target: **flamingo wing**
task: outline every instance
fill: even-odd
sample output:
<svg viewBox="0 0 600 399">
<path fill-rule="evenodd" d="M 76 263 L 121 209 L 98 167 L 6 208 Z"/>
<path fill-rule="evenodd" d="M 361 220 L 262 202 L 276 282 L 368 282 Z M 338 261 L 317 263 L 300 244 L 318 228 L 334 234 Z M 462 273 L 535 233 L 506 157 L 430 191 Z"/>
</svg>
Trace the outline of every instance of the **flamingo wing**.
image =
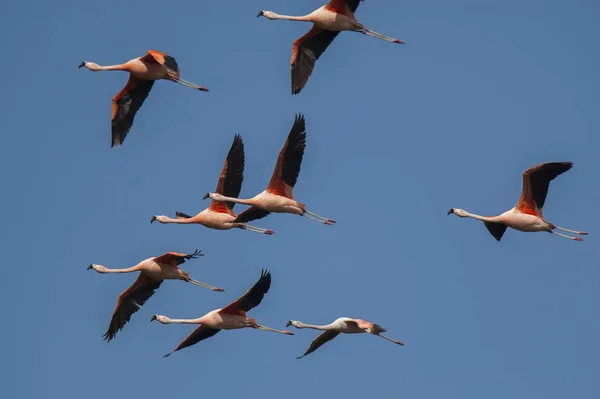
<svg viewBox="0 0 600 399">
<path fill-rule="evenodd" d="M 501 223 L 489 222 L 484 222 L 485 227 L 486 227 L 492 236 L 498 241 L 500 241 L 507 228 L 507 225 Z"/>
<path fill-rule="evenodd" d="M 541 217 L 550 182 L 558 176 L 572 168 L 573 162 L 553 162 L 537 165 L 527 170 L 523 174 L 523 189 L 519 200 L 516 206 L 521 212 L 536 215 Z"/>
<path fill-rule="evenodd" d="M 192 254 L 187 254 L 175 252 L 168 252 L 160 256 L 153 258 L 157 262 L 166 263 L 168 264 L 177 265 L 177 266 L 182 264 L 187 260 L 196 258 L 203 255 L 200 251 L 196 249 Z"/>
<path fill-rule="evenodd" d="M 360 2 L 365 0 L 330 0 L 325 7 L 328 9 L 338 13 L 347 15 L 348 11 L 353 18 L 354 13 L 357 9 Z"/>
<path fill-rule="evenodd" d="M 226 159 L 217 184 L 216 193 L 229 197 L 237 198 L 241 190 L 245 163 L 244 146 L 241 136 L 236 135 L 230 149 Z M 213 200 L 209 206 L 212 211 L 230 213 L 233 209 L 235 203 L 231 202 L 222 202 Z"/>
<path fill-rule="evenodd" d="M 260 208 L 254 207 L 250 207 L 238 215 L 236 219 L 232 222 L 237 223 L 247 223 L 251 221 L 263 218 L 270 214 L 270 212 L 266 210 Z"/>
<path fill-rule="evenodd" d="M 118 331 L 122 329 L 134 313 L 138 311 L 143 304 L 150 298 L 161 285 L 163 280 L 155 280 L 141 273 L 136 281 L 125 291 L 119 296 L 116 307 L 113 313 L 109 327 L 107 331 L 104 335 L 104 339 L 108 342 L 115 338 Z"/>
<path fill-rule="evenodd" d="M 300 170 L 306 143 L 305 118 L 301 114 L 296 116 L 294 124 L 282 149 L 279 154 L 277 161 L 276 166 L 267 189 L 270 193 L 287 197 L 293 199 L 292 192 L 297 180 Z"/>
<path fill-rule="evenodd" d="M 147 54 L 141 58 L 142 60 L 148 62 L 155 62 L 161 65 L 168 70 L 173 74 L 179 78 L 180 72 L 176 59 L 166 54 L 159 51 L 153 50 L 148 50 Z"/>
<path fill-rule="evenodd" d="M 260 278 L 253 287 L 248 290 L 243 296 L 225 307 L 222 311 L 223 313 L 236 314 L 244 313 L 259 305 L 263 299 L 265 294 L 269 291 L 271 283 L 271 275 L 269 271 L 262 269 Z"/>
<path fill-rule="evenodd" d="M 112 129 L 112 142 L 111 147 L 118 147 L 123 143 L 133 124 L 135 116 L 138 111 L 148 96 L 154 84 L 154 80 L 141 80 L 130 74 L 129 80 L 123 89 L 113 98 L 112 107 L 111 125 Z"/>
<path fill-rule="evenodd" d="M 325 30 L 313 25 L 310 31 L 295 41 L 292 48 L 291 69 L 292 94 L 298 94 L 304 87 L 308 81 L 314 68 L 315 63 L 339 33 L 338 31 L 333 31 Z"/>
<path fill-rule="evenodd" d="M 194 345 L 199 342 L 206 339 L 211 337 L 218 333 L 221 329 L 215 329 L 208 327 L 205 325 L 201 325 L 197 328 L 187 337 L 170 353 L 164 356 L 166 357 L 175 352 L 190 346 Z"/>
<path fill-rule="evenodd" d="M 315 338 L 312 342 L 310 346 L 302 356 L 296 357 L 299 359 L 304 357 L 313 352 L 326 343 L 330 341 L 336 337 L 341 333 L 334 330 L 326 330 Z"/>
</svg>

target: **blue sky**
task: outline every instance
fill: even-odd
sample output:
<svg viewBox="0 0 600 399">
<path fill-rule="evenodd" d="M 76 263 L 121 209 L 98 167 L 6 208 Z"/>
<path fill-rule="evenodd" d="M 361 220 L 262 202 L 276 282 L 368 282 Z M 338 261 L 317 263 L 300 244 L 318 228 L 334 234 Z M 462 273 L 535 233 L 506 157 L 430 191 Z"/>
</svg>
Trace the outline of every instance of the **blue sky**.
<svg viewBox="0 0 600 399">
<path fill-rule="evenodd" d="M 2 110 L 3 144 L 0 148 L 3 192 L 1 199 L 4 273 L 2 318 L 3 392 L 9 397 L 105 398 L 115 396 L 195 398 L 199 396 L 285 398 L 317 397 L 496 398 L 596 398 L 600 393 L 600 347 L 598 235 L 598 165 L 600 5 L 597 1 L 381 0 L 362 2 L 356 17 L 368 27 L 407 42 L 404 46 L 342 32 L 318 62 L 310 82 L 299 96 L 290 96 L 289 61 L 292 41 L 310 29 L 307 24 L 255 18 L 261 8 L 291 15 L 304 15 L 322 5 L 322 1 L 109 1 L 4 2 L 0 7 L 0 40 L 4 49 Z M 315 212 L 339 221 L 332 228 L 290 215 L 273 215 L 255 224 L 276 230 L 272 237 L 241 231 L 214 231 L 202 227 L 149 224 L 151 215 L 199 212 L 209 204 L 201 196 L 213 189 L 234 134 L 241 134 L 245 142 L 246 166 L 242 197 L 263 191 L 296 112 L 307 119 L 307 147 L 295 195 Z M 238 297 L 258 279 L 262 267 L 273 271 L 272 289 L 251 315 L 270 327 L 283 328 L 289 318 L 322 325 L 340 316 L 363 318 L 387 327 L 389 335 L 407 343 L 403 348 L 371 336 L 341 336 L 302 360 L 297 360 L 318 332 L 300 329 L 294 338 L 250 330 L 229 331 L 163 359 L 193 328 L 149 323 L 153 313 L 193 319 Z M 543 233 L 527 234 L 509 230 L 498 244 L 479 222 L 445 216 L 451 206 L 490 216 L 512 208 L 520 195 L 522 170 L 548 161 L 573 161 L 573 169 L 553 181 L 544 211 L 551 223 L 591 232 L 582 244 Z M 206 94 L 164 81 L 156 83 L 122 148 L 110 149 L 110 100 L 126 83 L 126 73 L 94 73 L 76 67 L 82 60 L 114 65 L 144 54 L 150 48 L 175 56 L 185 79 L 212 89 Z M 135 275 L 99 275 L 85 269 L 92 262 L 119 269 L 167 251 L 187 252 L 201 248 L 207 255 L 184 266 L 196 279 L 225 288 L 226 293 L 215 293 L 179 282 L 166 282 L 110 344 L 102 340 L 118 295 L 135 280 Z"/>
</svg>

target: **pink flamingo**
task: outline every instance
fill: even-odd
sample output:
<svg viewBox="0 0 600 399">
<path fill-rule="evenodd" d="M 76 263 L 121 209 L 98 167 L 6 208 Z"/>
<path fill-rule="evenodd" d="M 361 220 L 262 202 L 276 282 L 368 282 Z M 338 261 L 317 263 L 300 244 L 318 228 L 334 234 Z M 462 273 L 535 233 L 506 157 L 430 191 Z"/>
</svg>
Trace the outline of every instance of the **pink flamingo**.
<svg viewBox="0 0 600 399">
<path fill-rule="evenodd" d="M 184 213 L 177 211 L 176 213 L 177 219 L 173 219 L 163 215 L 155 216 L 151 217 L 151 223 L 157 221 L 164 224 L 168 223 L 187 224 L 200 224 L 206 227 L 219 230 L 229 230 L 233 228 L 238 228 L 263 234 L 272 235 L 274 231 L 252 226 L 246 224 L 246 222 L 257 219 L 259 215 L 252 217 L 252 215 L 247 215 L 240 219 L 233 211 L 235 203 L 231 201 L 227 202 L 212 201 L 208 208 L 207 208 L 193 217 Z M 226 159 L 217 184 L 216 192 L 233 197 L 237 197 L 240 193 L 243 180 L 244 164 L 245 160 L 243 143 L 240 136 L 236 135 L 233 142 Z"/>
<path fill-rule="evenodd" d="M 182 349 L 193 345 L 203 340 L 213 336 L 222 330 L 229 330 L 247 328 L 251 328 L 274 332 L 289 335 L 294 335 L 292 331 L 274 329 L 258 324 L 256 319 L 247 317 L 246 313 L 260 304 L 271 285 L 271 275 L 269 271 L 262 270 L 260 278 L 251 289 L 246 292 L 243 296 L 221 309 L 216 309 L 197 319 L 171 319 L 165 316 L 159 315 L 152 316 L 151 321 L 157 320 L 162 324 L 201 324 L 171 352 L 165 355 L 166 357 L 173 353 Z"/>
<path fill-rule="evenodd" d="M 303 115 L 297 115 L 294 124 L 282 149 L 279 154 L 276 166 L 267 189 L 254 197 L 249 199 L 241 199 L 228 197 L 219 193 L 206 193 L 204 200 L 210 197 L 213 201 L 222 201 L 235 202 L 252 206 L 237 217 L 233 222 L 243 222 L 262 218 L 272 213 L 289 213 L 304 216 L 310 219 L 329 225 L 336 223 L 334 220 L 320 216 L 307 210 L 305 204 L 295 201 L 293 194 L 293 190 L 299 174 L 306 143 L 305 120 Z"/>
<path fill-rule="evenodd" d="M 208 91 L 205 87 L 199 86 L 180 78 L 180 70 L 174 58 L 160 51 L 149 50 L 145 56 L 135 58 L 123 64 L 106 66 L 101 66 L 95 63 L 83 61 L 77 68 L 85 67 L 92 71 L 125 71 L 130 73 L 129 80 L 123 89 L 113 98 L 111 122 L 112 126 L 112 142 L 111 147 L 118 147 L 123 143 L 132 126 L 136 114 L 148 96 L 156 80 L 166 79 L 197 90 Z"/>
<path fill-rule="evenodd" d="M 583 241 L 583 237 L 573 237 L 552 231 L 556 229 L 580 235 L 587 235 L 587 232 L 577 231 L 562 228 L 548 222 L 543 216 L 542 212 L 550 182 L 561 174 L 571 169 L 573 162 L 554 162 L 537 165 L 523 172 L 523 188 L 520 198 L 515 207 L 498 216 L 485 217 L 470 213 L 458 208 L 451 208 L 447 214 L 454 214 L 462 218 L 467 217 L 482 221 L 488 230 L 496 240 L 500 241 L 507 227 L 524 232 L 538 232 L 543 231 L 576 241 Z"/>
<path fill-rule="evenodd" d="M 104 335 L 104 339 L 108 342 L 115 338 L 118 331 L 122 329 L 134 313 L 138 311 L 155 292 L 160 286 L 164 280 L 180 280 L 218 292 L 225 291 L 221 288 L 217 288 L 190 278 L 189 274 L 178 267 L 187 260 L 203 255 L 197 250 L 190 254 L 169 252 L 159 256 L 146 259 L 132 267 L 124 269 L 110 269 L 98 264 L 90 264 L 87 269 L 92 269 L 101 274 L 112 273 L 124 273 L 141 272 L 132 286 L 120 294 L 107 331 Z"/>
<path fill-rule="evenodd" d="M 340 317 L 333 322 L 327 325 L 312 325 L 293 320 L 288 321 L 287 326 L 291 325 L 299 329 L 307 328 L 325 331 L 315 338 L 305 353 L 296 359 L 300 359 L 315 351 L 324 344 L 330 341 L 336 337 L 341 333 L 348 334 L 366 333 L 378 336 L 399 345 L 404 346 L 402 342 L 382 335 L 387 330 L 378 325 L 361 319 L 356 319 L 345 317 Z"/>
<path fill-rule="evenodd" d="M 315 63 L 327 48 L 341 31 L 350 31 L 360 33 L 395 43 L 406 44 L 401 40 L 389 37 L 368 29 L 355 18 L 354 14 L 361 0 L 331 0 L 325 5 L 305 16 L 295 16 L 279 15 L 273 12 L 261 10 L 256 17 L 263 16 L 271 20 L 285 20 L 307 22 L 311 22 L 313 25 L 309 32 L 294 41 L 292 49 L 291 70 L 292 94 L 297 94 L 304 88 L 312 73 Z"/>
</svg>

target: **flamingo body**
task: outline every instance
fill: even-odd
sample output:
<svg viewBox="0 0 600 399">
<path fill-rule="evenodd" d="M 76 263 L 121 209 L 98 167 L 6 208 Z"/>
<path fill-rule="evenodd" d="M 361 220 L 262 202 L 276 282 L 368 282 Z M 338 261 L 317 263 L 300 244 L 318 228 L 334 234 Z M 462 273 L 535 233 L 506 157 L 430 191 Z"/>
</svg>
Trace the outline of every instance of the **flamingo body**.
<svg viewBox="0 0 600 399">
<path fill-rule="evenodd" d="M 302 322 L 293 320 L 288 321 L 287 326 L 293 326 L 299 329 L 309 328 L 310 329 L 323 330 L 324 332 L 317 336 L 303 355 L 298 357 L 300 359 L 313 352 L 323 345 L 336 337 L 340 334 L 357 334 L 366 333 L 378 336 L 398 345 L 405 346 L 402 342 L 388 337 L 382 334 L 387 330 L 374 323 L 365 320 L 346 317 L 340 317 L 333 322 L 327 325 L 314 325 L 306 324 Z"/>
<path fill-rule="evenodd" d="M 140 272 L 137 280 L 119 296 L 109 327 L 103 338 L 109 342 L 115 338 L 118 331 L 122 329 L 132 316 L 155 292 L 160 286 L 164 280 L 180 280 L 219 292 L 225 291 L 190 278 L 189 273 L 180 269 L 179 266 L 187 260 L 203 255 L 197 250 L 191 254 L 169 252 L 159 256 L 146 259 L 131 268 L 123 269 L 110 269 L 102 265 L 92 264 L 88 266 L 88 270 L 92 269 L 101 274 L 112 273 L 123 273 Z"/>
<path fill-rule="evenodd" d="M 555 229 L 586 236 L 587 232 L 571 230 L 559 227 L 547 221 L 543 215 L 543 208 L 551 181 L 572 168 L 573 162 L 551 162 L 534 166 L 523 172 L 523 186 L 520 198 L 515 207 L 497 216 L 482 216 L 470 213 L 464 210 L 452 207 L 447 214 L 453 214 L 462 218 L 471 218 L 482 221 L 492 236 L 499 242 L 508 227 L 523 232 L 547 232 L 576 241 L 583 241 L 583 238 L 578 236 L 574 237 L 556 232 Z"/>
<path fill-rule="evenodd" d="M 111 147 L 121 146 L 132 127 L 136 115 L 148 96 L 156 80 L 169 80 L 197 90 L 208 91 L 206 88 L 181 79 L 178 65 L 174 58 L 164 53 L 150 49 L 146 55 L 132 59 L 123 64 L 106 66 L 101 66 L 95 63 L 85 61 L 80 63 L 79 68 L 84 67 L 94 72 L 116 70 L 129 72 L 130 76 L 125 86 L 112 100 L 111 127 L 112 138 Z"/>
<path fill-rule="evenodd" d="M 305 22 L 309 22 L 313 24 L 312 28 L 304 35 L 293 42 L 290 64 L 292 91 L 293 95 L 298 94 L 306 85 L 312 73 L 316 62 L 341 31 L 353 31 L 395 43 L 404 44 L 401 40 L 389 37 L 368 29 L 355 18 L 354 14 L 361 0 L 330 0 L 327 4 L 304 16 L 294 16 L 280 15 L 273 12 L 263 10 L 258 13 L 258 17 L 262 16 L 271 20 L 287 20 Z"/>
<path fill-rule="evenodd" d="M 214 310 L 197 319 L 171 319 L 162 315 L 154 315 L 150 321 L 156 320 L 162 324 L 201 324 L 171 352 L 165 355 L 166 357 L 173 353 L 182 349 L 193 345 L 216 334 L 221 330 L 230 330 L 246 328 L 253 328 L 288 335 L 294 335 L 292 331 L 274 329 L 258 324 L 256 319 L 247 317 L 246 312 L 259 305 L 270 288 L 271 282 L 271 275 L 269 271 L 263 270 L 259 279 L 243 296 L 223 308 Z"/>
<path fill-rule="evenodd" d="M 172 223 L 181 224 L 199 224 L 211 229 L 222 230 L 229 230 L 234 228 L 238 228 L 264 234 L 271 235 L 275 233 L 271 230 L 254 227 L 246 223 L 259 217 L 246 217 L 243 222 L 238 220 L 233 208 L 236 201 L 211 201 L 209 207 L 200 212 L 194 217 L 178 211 L 176 213 L 177 218 L 173 219 L 163 215 L 156 215 L 151 217 L 151 223 L 155 221 L 164 224 Z M 231 146 L 220 175 L 216 190 L 217 193 L 233 197 L 237 197 L 241 190 L 245 160 L 244 148 L 241 136 L 236 135 Z"/>
</svg>

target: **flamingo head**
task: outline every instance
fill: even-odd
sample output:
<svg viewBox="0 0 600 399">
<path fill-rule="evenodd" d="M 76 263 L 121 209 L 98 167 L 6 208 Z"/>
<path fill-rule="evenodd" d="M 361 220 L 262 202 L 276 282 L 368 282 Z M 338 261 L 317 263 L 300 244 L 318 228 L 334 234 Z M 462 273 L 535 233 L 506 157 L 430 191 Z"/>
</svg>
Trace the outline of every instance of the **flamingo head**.
<svg viewBox="0 0 600 399">
<path fill-rule="evenodd" d="M 301 328 L 301 322 L 293 320 L 289 320 L 286 324 L 286 327 L 293 326 L 297 328 Z"/>
<path fill-rule="evenodd" d="M 157 321 L 162 324 L 169 324 L 170 320 L 168 317 L 160 315 L 153 315 L 151 319 L 151 322 L 156 320 Z"/>
<path fill-rule="evenodd" d="M 447 213 L 447 215 L 454 214 L 457 216 L 462 218 L 467 217 L 467 215 L 466 211 L 463 210 L 458 208 L 451 208 Z"/>
<path fill-rule="evenodd" d="M 98 64 L 91 62 L 84 61 L 79 64 L 78 68 L 85 67 L 90 70 L 93 71 L 98 71 L 100 68 Z"/>
<path fill-rule="evenodd" d="M 104 273 L 108 270 L 104 266 L 91 263 L 87 268 L 87 270 L 91 270 L 92 269 L 99 273 Z"/>
<path fill-rule="evenodd" d="M 152 217 L 150 223 L 154 223 L 152 222 L 157 221 L 161 223 L 165 223 L 167 217 L 165 216 L 159 215 L 155 215 L 153 216 Z"/>
<path fill-rule="evenodd" d="M 262 10 L 258 13 L 257 18 L 262 16 L 268 19 L 276 19 L 276 14 L 270 11 L 268 11 Z"/>
</svg>

